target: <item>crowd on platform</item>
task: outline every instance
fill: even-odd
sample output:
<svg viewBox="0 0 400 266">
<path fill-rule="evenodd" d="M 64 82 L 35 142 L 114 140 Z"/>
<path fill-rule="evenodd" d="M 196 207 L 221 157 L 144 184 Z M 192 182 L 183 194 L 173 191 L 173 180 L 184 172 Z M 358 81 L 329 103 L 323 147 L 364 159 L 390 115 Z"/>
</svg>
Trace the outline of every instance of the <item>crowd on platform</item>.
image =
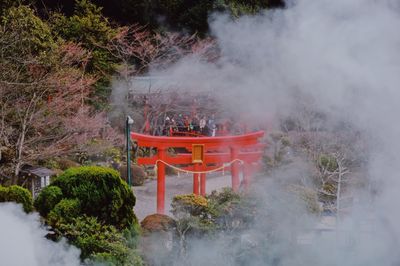
<svg viewBox="0 0 400 266">
<path fill-rule="evenodd" d="M 242 134 L 247 131 L 246 126 L 242 123 L 234 122 L 233 119 L 216 119 L 214 114 L 209 116 L 201 115 L 196 115 L 192 116 L 179 114 L 180 115 L 176 115 L 166 116 L 164 121 L 163 126 L 159 126 L 158 130 L 156 130 L 155 135 L 172 136 L 218 136 L 233 135 Z"/>
</svg>

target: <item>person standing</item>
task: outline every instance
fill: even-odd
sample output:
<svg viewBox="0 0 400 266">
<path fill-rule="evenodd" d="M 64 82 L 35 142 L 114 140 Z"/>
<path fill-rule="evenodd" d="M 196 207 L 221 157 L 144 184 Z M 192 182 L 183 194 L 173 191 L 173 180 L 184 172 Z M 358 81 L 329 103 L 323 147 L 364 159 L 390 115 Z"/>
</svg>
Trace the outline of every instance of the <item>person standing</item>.
<svg viewBox="0 0 400 266">
<path fill-rule="evenodd" d="M 206 120 L 204 116 L 200 119 L 199 123 L 200 133 L 204 135 L 205 135 Z"/>
<path fill-rule="evenodd" d="M 211 136 L 215 137 L 216 133 L 215 115 L 213 113 L 212 115 L 208 121 L 208 125 L 210 130 L 211 130 Z"/>
</svg>

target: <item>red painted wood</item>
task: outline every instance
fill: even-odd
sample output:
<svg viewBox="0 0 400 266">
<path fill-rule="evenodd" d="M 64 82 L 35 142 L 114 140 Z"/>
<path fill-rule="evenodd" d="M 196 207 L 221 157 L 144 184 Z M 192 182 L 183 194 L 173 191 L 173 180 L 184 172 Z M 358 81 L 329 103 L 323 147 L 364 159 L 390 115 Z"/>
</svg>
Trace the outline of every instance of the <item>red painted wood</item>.
<svg viewBox="0 0 400 266">
<path fill-rule="evenodd" d="M 206 153 L 204 163 L 207 164 L 225 162 L 231 161 L 231 157 L 229 153 Z M 191 164 L 192 160 L 192 154 L 178 154 L 174 157 L 170 156 L 166 156 L 165 161 L 170 164 Z M 263 153 L 262 151 L 257 151 L 253 152 L 242 152 L 238 153 L 238 159 L 242 160 L 246 162 L 256 162 L 262 157 Z M 154 165 L 158 158 L 154 156 L 155 157 L 148 157 L 138 158 L 138 164 L 150 165 Z"/>
<path fill-rule="evenodd" d="M 235 162 L 231 164 L 231 169 L 232 183 L 232 187 L 233 191 L 237 192 L 239 189 L 240 182 L 239 177 L 239 162 Z M 237 148 L 233 148 L 235 147 L 231 148 L 231 161 L 232 161 L 237 158 L 238 158 L 238 152 Z"/>
<path fill-rule="evenodd" d="M 157 165 L 157 213 L 162 214 L 164 214 L 165 210 L 165 164 L 161 162 L 158 162 Z M 165 158 L 166 151 L 163 149 L 158 149 L 158 157 L 160 160 L 164 160 Z"/>
<path fill-rule="evenodd" d="M 205 196 L 206 194 L 206 175 L 207 174 L 203 173 L 201 174 L 200 175 L 200 195 Z"/>
<path fill-rule="evenodd" d="M 147 135 L 136 133 L 135 132 L 131 133 L 131 138 L 136 141 L 137 141 L 139 146 L 148 147 L 162 147 L 166 148 L 173 147 L 180 147 L 191 148 L 193 144 L 205 144 L 206 149 L 213 148 L 235 146 L 239 147 L 252 145 L 257 144 L 259 138 L 263 137 L 264 133 L 262 130 L 258 132 L 236 136 L 203 137 L 202 138 L 190 137 L 176 137 L 154 136 Z"/>
<path fill-rule="evenodd" d="M 199 195 L 199 174 L 195 173 L 193 173 L 193 192 L 194 194 Z M 194 164 L 194 171 L 200 171 L 200 167 L 199 164 Z"/>
</svg>

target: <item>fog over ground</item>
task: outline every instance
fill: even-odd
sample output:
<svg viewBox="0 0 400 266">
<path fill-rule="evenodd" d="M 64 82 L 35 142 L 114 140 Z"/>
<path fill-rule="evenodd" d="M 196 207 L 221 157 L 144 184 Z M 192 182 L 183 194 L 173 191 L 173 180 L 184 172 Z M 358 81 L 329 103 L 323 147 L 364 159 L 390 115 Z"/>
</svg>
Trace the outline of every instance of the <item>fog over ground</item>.
<svg viewBox="0 0 400 266">
<path fill-rule="evenodd" d="M 400 126 L 399 122 L 400 102 L 400 13 L 398 1 L 376 0 L 298 0 L 289 2 L 286 9 L 269 11 L 256 16 L 243 17 L 235 21 L 222 14 L 214 14 L 210 19 L 212 31 L 222 52 L 221 58 L 215 64 L 207 63 L 194 56 L 185 58 L 165 72 L 153 74 L 167 76 L 187 88 L 195 90 L 213 90 L 222 97 L 226 108 L 238 114 L 245 114 L 258 122 L 294 112 L 293 107 L 302 99 L 307 99 L 314 109 L 323 112 L 335 122 L 344 121 L 362 133 L 368 146 L 368 154 L 359 154 L 369 158 L 364 178 L 379 187 L 372 200 L 368 191 L 359 191 L 351 213 L 345 215 L 338 226 L 338 233 L 327 237 L 317 236 L 310 245 L 292 247 L 286 233 L 290 231 L 300 232 L 305 230 L 312 218 L 303 216 L 305 212 L 289 211 L 288 204 L 283 205 L 285 194 L 278 195 L 271 200 L 271 194 L 277 193 L 278 189 L 271 189 L 274 185 L 267 182 L 265 187 L 257 186 L 264 197 L 264 204 L 269 212 L 274 209 L 274 215 L 280 221 L 275 229 L 282 234 L 275 243 L 266 243 L 265 252 L 280 258 L 279 261 L 258 260 L 261 256 L 246 262 L 250 265 L 397 265 L 400 261 L 399 249 L 400 231 L 400 215 L 398 203 L 400 199 Z M 193 265 L 200 265 L 206 255 L 213 258 L 216 265 L 231 265 L 232 261 L 223 245 L 199 242 L 198 252 L 193 252 Z M 250 235 L 261 238 L 274 221 L 259 219 L 260 223 Z M 286 178 L 288 173 L 275 173 L 275 178 Z M 297 169 L 291 169 L 295 176 Z"/>
<path fill-rule="evenodd" d="M 80 265 L 79 255 L 80 251 L 76 248 L 67 244 L 63 241 L 56 243 L 44 237 L 48 233 L 41 225 L 38 214 L 28 214 L 24 213 L 20 204 L 8 203 L 0 203 L 0 265 L 9 266 L 71 266 Z"/>
</svg>

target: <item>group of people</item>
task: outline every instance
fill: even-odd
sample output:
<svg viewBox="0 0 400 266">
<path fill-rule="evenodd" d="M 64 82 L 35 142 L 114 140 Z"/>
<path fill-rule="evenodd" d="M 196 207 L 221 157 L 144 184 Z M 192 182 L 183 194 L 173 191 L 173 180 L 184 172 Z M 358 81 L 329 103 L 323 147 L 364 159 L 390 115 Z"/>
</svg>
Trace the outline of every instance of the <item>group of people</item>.
<svg viewBox="0 0 400 266">
<path fill-rule="evenodd" d="M 178 115 L 166 116 L 163 130 L 162 131 L 162 135 L 171 136 L 182 134 L 189 133 L 193 135 L 206 136 L 216 136 L 217 132 L 217 126 L 214 115 L 209 116 L 211 117 L 201 116 L 200 117 L 197 115 L 192 117 L 185 115 L 180 114 Z"/>
<path fill-rule="evenodd" d="M 192 116 L 179 114 L 180 115 L 174 115 L 166 116 L 163 125 L 157 130 L 156 135 L 171 136 L 220 136 L 242 134 L 246 132 L 246 127 L 242 124 L 234 123 L 232 119 L 222 119 L 216 120 L 215 115 L 213 114 L 209 116 L 201 115 L 203 116 L 196 115 Z"/>
</svg>

